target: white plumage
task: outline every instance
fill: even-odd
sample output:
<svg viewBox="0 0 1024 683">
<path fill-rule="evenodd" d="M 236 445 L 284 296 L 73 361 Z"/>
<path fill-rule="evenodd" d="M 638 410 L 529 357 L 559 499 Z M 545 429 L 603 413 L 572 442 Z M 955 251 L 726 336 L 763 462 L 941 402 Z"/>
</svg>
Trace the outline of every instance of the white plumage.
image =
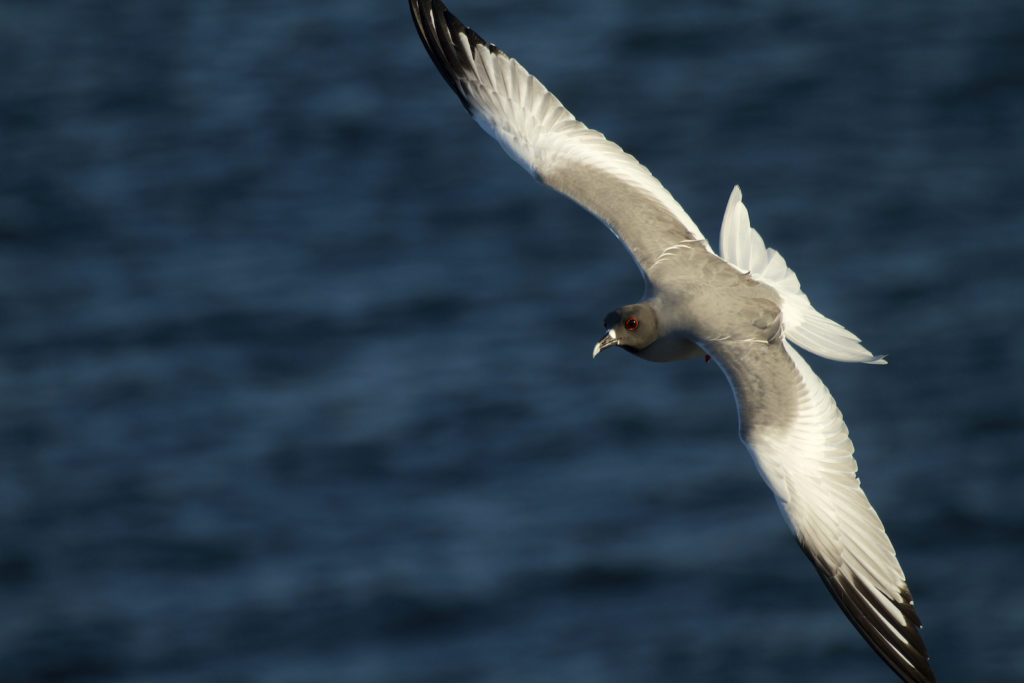
<svg viewBox="0 0 1024 683">
<path fill-rule="evenodd" d="M 628 249 L 646 279 L 647 299 L 623 310 L 649 311 L 660 326 L 657 339 L 635 349 L 628 346 L 639 321 L 630 318 L 628 327 L 611 329 L 593 352 L 618 344 L 649 360 L 682 359 L 706 352 L 721 366 L 734 390 L 740 419 L 740 435 L 778 501 L 786 521 L 844 612 L 885 661 L 906 681 L 935 681 L 904 575 L 879 518 L 861 488 L 847 428 L 831 394 L 793 345 L 830 359 L 883 365 L 885 361 L 862 346 L 858 337 L 814 309 L 794 272 L 751 226 L 739 187 L 733 189 L 723 218 L 719 258 L 690 217 L 648 169 L 600 133 L 584 126 L 536 79 L 517 62 L 458 21 L 439 0 L 409 0 L 417 28 L 431 58 L 476 121 L 529 173 L 601 219 Z"/>
</svg>

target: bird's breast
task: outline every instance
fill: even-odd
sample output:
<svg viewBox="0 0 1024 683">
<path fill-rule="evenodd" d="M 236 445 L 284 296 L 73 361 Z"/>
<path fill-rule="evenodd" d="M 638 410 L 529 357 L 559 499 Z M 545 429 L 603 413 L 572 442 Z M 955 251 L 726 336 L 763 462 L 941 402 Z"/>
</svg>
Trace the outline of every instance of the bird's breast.
<svg viewBox="0 0 1024 683">
<path fill-rule="evenodd" d="M 661 336 L 651 344 L 642 350 L 632 352 L 644 360 L 655 362 L 670 362 L 695 358 L 704 356 L 704 350 L 689 338 L 682 334 L 675 333 Z"/>
<path fill-rule="evenodd" d="M 669 291 L 660 291 L 657 300 L 657 309 L 661 333 L 667 337 L 684 337 L 692 343 L 703 344 L 724 341 L 742 341 L 773 342 L 781 336 L 781 309 L 777 294 L 772 289 L 738 272 L 731 281 L 710 283 L 702 281 L 692 281 Z"/>
</svg>

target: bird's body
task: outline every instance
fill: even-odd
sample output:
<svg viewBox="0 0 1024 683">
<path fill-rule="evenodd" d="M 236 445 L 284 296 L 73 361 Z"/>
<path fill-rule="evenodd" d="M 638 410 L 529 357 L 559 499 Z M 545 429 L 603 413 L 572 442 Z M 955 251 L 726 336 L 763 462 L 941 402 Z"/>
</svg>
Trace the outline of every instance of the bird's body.
<svg viewBox="0 0 1024 683">
<path fill-rule="evenodd" d="M 602 135 L 579 122 L 544 86 L 518 63 L 457 20 L 439 0 L 410 0 L 414 21 L 429 55 L 471 115 L 515 160 L 540 181 L 572 199 L 603 221 L 626 247 L 644 275 L 645 295 L 639 302 L 618 308 L 605 318 L 606 336 L 594 347 L 594 354 L 616 345 L 646 360 L 662 362 L 709 356 L 722 368 L 734 391 L 740 420 L 740 436 L 775 496 L 788 525 L 844 612 L 883 659 L 906 681 L 935 681 L 902 569 L 881 523 L 861 488 L 847 428 L 831 394 L 793 345 L 838 361 L 884 364 L 884 360 L 865 349 L 856 336 L 815 310 L 781 255 L 767 247 L 752 227 L 738 187 L 733 189 L 724 215 L 718 256 L 688 214 L 642 164 Z"/>
</svg>

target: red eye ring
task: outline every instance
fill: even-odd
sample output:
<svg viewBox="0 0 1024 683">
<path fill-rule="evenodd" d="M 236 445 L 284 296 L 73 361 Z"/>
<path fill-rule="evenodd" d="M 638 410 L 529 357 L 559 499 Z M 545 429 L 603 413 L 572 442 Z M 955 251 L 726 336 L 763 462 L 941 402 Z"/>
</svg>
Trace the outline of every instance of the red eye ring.
<svg viewBox="0 0 1024 683">
<path fill-rule="evenodd" d="M 639 321 L 635 318 L 628 318 L 624 323 L 624 328 L 629 331 L 635 331 L 639 326 Z"/>
</svg>

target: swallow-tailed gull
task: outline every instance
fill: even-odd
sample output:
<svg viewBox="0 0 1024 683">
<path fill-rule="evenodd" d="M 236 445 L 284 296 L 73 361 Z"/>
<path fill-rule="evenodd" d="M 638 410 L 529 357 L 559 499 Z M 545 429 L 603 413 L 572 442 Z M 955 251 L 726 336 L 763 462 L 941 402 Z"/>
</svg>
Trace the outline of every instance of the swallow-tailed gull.
<svg viewBox="0 0 1024 683">
<path fill-rule="evenodd" d="M 515 60 L 462 24 L 439 0 L 409 0 L 416 27 L 429 56 L 475 121 L 536 179 L 567 196 L 604 222 L 627 248 L 643 274 L 646 287 L 643 300 L 615 310 L 604 319 L 606 334 L 594 347 L 593 354 L 615 345 L 649 361 L 670 361 L 710 355 L 729 379 L 738 408 L 741 438 L 774 495 L 791 530 L 846 615 L 889 666 L 905 681 L 934 681 L 913 601 L 891 542 L 860 485 L 847 428 L 831 394 L 793 346 L 839 361 L 885 364 L 885 360 L 863 348 L 858 337 L 814 309 L 781 255 L 768 247 L 752 227 L 738 187 L 734 188 L 726 206 L 718 256 L 690 217 L 646 167 L 600 133 L 583 125 L 534 77 Z"/>
</svg>

